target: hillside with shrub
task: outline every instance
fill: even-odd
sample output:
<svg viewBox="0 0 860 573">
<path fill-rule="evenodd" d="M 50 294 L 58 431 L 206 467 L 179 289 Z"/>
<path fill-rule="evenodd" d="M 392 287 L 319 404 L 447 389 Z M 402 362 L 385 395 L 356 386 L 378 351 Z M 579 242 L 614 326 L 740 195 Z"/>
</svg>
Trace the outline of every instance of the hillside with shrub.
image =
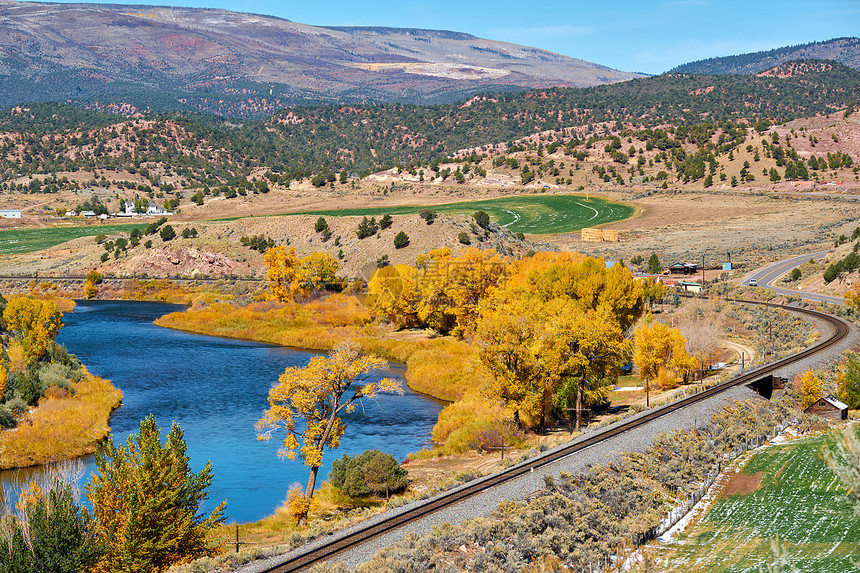
<svg viewBox="0 0 860 573">
<path fill-rule="evenodd" d="M 860 72 L 831 61 L 821 66 L 806 66 L 808 72 L 787 77 L 666 75 L 593 88 L 543 90 L 519 94 L 494 94 L 476 97 L 463 104 L 421 106 L 398 104 L 302 107 L 283 110 L 262 121 L 236 125 L 214 117 L 197 115 L 135 118 L 80 111 L 55 104 L 19 106 L 0 115 L 0 165 L 5 189 L 22 175 L 51 174 L 40 187 L 61 188 L 68 184 L 53 177 L 54 172 L 121 171 L 128 173 L 126 187 L 141 177 L 146 181 L 133 186 L 157 188 L 163 179 L 175 173 L 189 187 L 247 187 L 243 182 L 255 169 L 266 169 L 283 181 L 310 178 L 319 173 L 331 174 L 330 182 L 339 173 L 362 176 L 385 168 L 431 166 L 460 150 L 509 142 L 537 133 L 612 122 L 628 123 L 643 129 L 669 125 L 689 130 L 701 125 L 744 122 L 750 125 L 783 122 L 800 117 L 824 114 L 845 108 L 858 99 Z M 57 120 L 68 113 L 72 118 Z"/>
</svg>

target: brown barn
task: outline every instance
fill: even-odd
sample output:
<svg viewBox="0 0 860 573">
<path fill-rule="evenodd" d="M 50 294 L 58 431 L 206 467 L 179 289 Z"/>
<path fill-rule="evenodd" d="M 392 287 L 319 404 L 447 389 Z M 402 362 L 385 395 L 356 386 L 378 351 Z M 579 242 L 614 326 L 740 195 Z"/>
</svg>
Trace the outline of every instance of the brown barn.
<svg viewBox="0 0 860 573">
<path fill-rule="evenodd" d="M 831 395 L 829 395 L 820 399 L 805 409 L 804 413 L 810 414 L 825 418 L 836 420 L 847 420 L 849 407 L 847 405 Z"/>
</svg>

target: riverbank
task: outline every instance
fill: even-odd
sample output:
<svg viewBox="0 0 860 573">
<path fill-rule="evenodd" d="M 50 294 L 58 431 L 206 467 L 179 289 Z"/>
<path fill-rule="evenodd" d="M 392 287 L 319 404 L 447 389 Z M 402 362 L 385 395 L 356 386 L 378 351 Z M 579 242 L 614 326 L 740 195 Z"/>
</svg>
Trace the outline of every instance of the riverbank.
<svg viewBox="0 0 860 573">
<path fill-rule="evenodd" d="M 371 324 L 370 314 L 355 295 L 334 294 L 326 298 L 305 303 L 254 303 L 241 307 L 222 302 L 168 314 L 154 321 L 158 326 L 200 334 L 254 341 L 307 350 L 329 351 L 342 341 L 351 340 L 360 343 L 362 352 L 378 354 L 388 360 L 407 364 L 405 377 L 410 390 L 450 403 L 459 400 L 471 385 L 469 381 L 470 365 L 473 350 L 469 344 L 451 337 L 433 336 L 424 331 L 395 331 L 391 326 Z"/>
<path fill-rule="evenodd" d="M 9 380 L 4 376 L 0 399 L 5 399 L 4 407 L 8 415 L 15 415 L 14 427 L 0 431 L 0 470 L 31 467 L 75 458 L 93 453 L 110 432 L 110 414 L 122 404 L 122 393 L 107 380 L 90 374 L 77 358 L 56 345 L 41 361 L 29 364 L 22 343 L 10 335 L 7 350 L 8 364 L 0 363 L 0 368 L 8 368 L 7 375 L 19 380 L 36 378 L 38 383 L 44 385 L 32 400 L 39 399 L 30 411 L 19 387 L 14 394 L 9 389 Z M 52 282 L 31 285 L 29 299 L 52 303 L 62 313 L 72 312 L 76 306 L 75 300 L 55 295 L 56 287 Z M 31 379 L 25 395 L 33 392 Z"/>
<path fill-rule="evenodd" d="M 94 376 L 82 368 L 84 375 L 80 382 L 72 383 L 72 392 L 56 387 L 51 387 L 40 400 L 37 407 L 25 415 L 18 423 L 16 428 L 0 432 L 0 469 L 23 468 L 80 457 L 95 452 L 98 446 L 110 433 L 109 419 L 111 414 L 122 403 L 122 393 L 107 380 Z"/>
</svg>

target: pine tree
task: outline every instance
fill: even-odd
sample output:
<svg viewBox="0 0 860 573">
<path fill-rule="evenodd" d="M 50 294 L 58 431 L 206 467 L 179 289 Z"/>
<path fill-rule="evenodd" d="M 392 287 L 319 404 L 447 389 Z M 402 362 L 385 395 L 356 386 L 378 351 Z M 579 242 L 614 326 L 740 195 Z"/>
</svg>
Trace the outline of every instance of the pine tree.
<svg viewBox="0 0 860 573">
<path fill-rule="evenodd" d="M 160 441 L 160 430 L 154 416 L 150 415 L 140 423 L 140 433 L 128 438 L 126 447 L 116 447 L 110 437 L 96 454 L 96 471 L 87 487 L 87 495 L 102 536 L 110 541 L 108 553 L 95 569 L 95 573 L 111 573 L 115 571 L 146 571 L 161 572 L 176 564 L 220 552 L 220 547 L 208 547 L 206 537 L 208 530 L 224 521 L 223 512 L 227 501 L 221 503 L 205 519 L 200 511 L 213 477 L 212 466 L 208 461 L 202 471 L 196 474 L 190 470 L 183 433 L 178 424 L 173 424 L 164 444 Z"/>
<path fill-rule="evenodd" d="M 658 257 L 655 253 L 651 253 L 653 254 L 649 257 L 647 269 L 648 273 L 653 274 L 657 274 L 661 272 L 662 268 Z"/>
</svg>

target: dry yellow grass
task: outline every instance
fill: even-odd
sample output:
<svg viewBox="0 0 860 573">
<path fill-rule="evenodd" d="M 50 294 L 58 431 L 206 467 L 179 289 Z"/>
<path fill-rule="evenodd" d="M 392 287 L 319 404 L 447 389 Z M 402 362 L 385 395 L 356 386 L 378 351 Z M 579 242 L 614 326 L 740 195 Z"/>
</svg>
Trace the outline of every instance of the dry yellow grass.
<svg viewBox="0 0 860 573">
<path fill-rule="evenodd" d="M 107 437 L 110 431 L 109 424 L 110 413 L 121 404 L 122 393 L 108 381 L 85 372 L 84 380 L 74 385 L 75 395 L 52 386 L 40 401 L 37 408 L 18 424 L 17 428 L 0 433 L 0 469 L 17 468 L 43 464 L 77 457 L 94 452 L 99 442 Z"/>
<path fill-rule="evenodd" d="M 369 324 L 370 316 L 366 309 L 355 296 L 338 294 L 306 304 L 266 302 L 237 307 L 228 303 L 216 303 L 206 307 L 168 314 L 154 321 L 159 326 L 198 333 L 265 342 L 284 346 L 324 351 L 329 350 L 346 339 L 359 342 L 362 352 L 377 354 L 391 361 L 407 363 L 406 380 L 411 389 L 443 400 L 452 401 L 461 398 L 469 384 L 469 364 L 472 354 L 471 346 L 461 341 L 446 337 L 431 338 L 424 334 L 393 332 L 390 328 Z"/>
</svg>

